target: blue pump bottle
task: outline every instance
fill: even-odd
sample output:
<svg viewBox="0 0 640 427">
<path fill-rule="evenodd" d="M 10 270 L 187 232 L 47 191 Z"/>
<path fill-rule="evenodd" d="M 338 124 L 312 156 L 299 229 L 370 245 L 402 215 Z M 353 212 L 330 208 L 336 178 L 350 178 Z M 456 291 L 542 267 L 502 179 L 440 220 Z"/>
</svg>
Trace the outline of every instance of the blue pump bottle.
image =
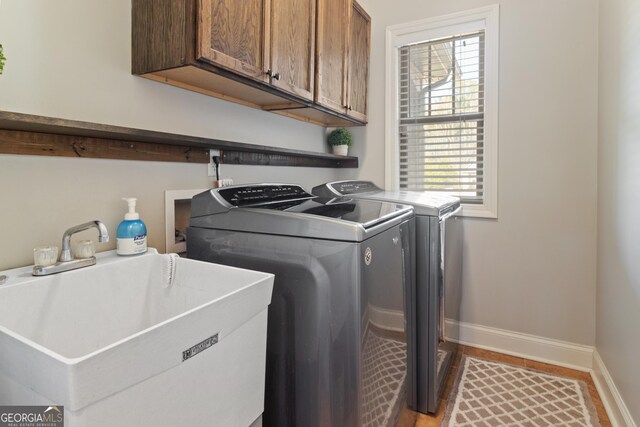
<svg viewBox="0 0 640 427">
<path fill-rule="evenodd" d="M 147 252 L 147 230 L 145 225 L 136 211 L 136 198 L 123 198 L 128 204 L 128 211 L 125 215 L 124 219 L 119 225 L 117 231 L 117 247 L 116 251 L 118 255 L 135 255 Z"/>
</svg>

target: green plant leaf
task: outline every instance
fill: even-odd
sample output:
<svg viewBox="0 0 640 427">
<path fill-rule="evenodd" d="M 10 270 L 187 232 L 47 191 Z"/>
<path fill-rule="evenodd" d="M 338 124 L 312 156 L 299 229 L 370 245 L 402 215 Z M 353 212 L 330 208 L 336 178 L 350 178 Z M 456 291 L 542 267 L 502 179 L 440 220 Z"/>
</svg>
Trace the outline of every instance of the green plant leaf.
<svg viewBox="0 0 640 427">
<path fill-rule="evenodd" d="M 328 143 L 333 146 L 338 145 L 343 145 L 352 146 L 352 134 L 348 129 L 344 128 L 339 128 L 332 131 L 328 136 Z"/>
<path fill-rule="evenodd" d="M 3 72 L 4 67 L 6 60 L 6 56 L 5 58 L 3 51 L 3 47 L 1 43 L 0 46 L 0 74 L 4 73 Z"/>
</svg>

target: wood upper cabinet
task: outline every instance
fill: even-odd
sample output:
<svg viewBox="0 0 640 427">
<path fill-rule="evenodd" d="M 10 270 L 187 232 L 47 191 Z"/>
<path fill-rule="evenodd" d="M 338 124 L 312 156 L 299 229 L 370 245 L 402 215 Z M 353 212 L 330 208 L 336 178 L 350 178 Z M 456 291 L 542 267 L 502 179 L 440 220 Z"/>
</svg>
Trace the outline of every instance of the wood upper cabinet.
<svg viewBox="0 0 640 427">
<path fill-rule="evenodd" d="M 370 33 L 371 17 L 354 0 L 351 7 L 350 16 L 348 51 L 347 107 L 347 115 L 366 122 L 367 116 L 368 105 L 367 98 L 369 71 L 370 41 Z"/>
<path fill-rule="evenodd" d="M 318 25 L 316 91 L 315 102 L 338 113 L 347 115 L 364 123 L 367 119 L 367 95 L 369 72 L 370 27 L 370 17 L 354 0 L 318 0 Z"/>
<path fill-rule="evenodd" d="M 268 30 L 269 26 L 269 0 L 200 0 L 197 14 L 198 22 L 197 59 L 216 65 L 259 81 L 268 82 L 269 52 Z"/>
<path fill-rule="evenodd" d="M 149 79 L 290 117 L 325 126 L 342 126 L 366 124 L 370 18 L 354 0 L 132 0 L 132 72 Z"/>
<path fill-rule="evenodd" d="M 316 14 L 316 0 L 270 0 L 270 64 L 271 84 L 283 90 L 308 100 L 313 100 L 314 81 Z"/>
<path fill-rule="evenodd" d="M 315 102 L 334 111 L 345 114 L 347 109 L 346 89 L 347 75 L 347 51 L 349 20 L 349 13 L 351 6 L 351 0 L 318 0 L 317 41 L 316 92 Z"/>
<path fill-rule="evenodd" d="M 280 89 L 305 99 L 313 100 L 315 28 L 315 0 L 201 0 L 199 4 L 198 21 L 198 47 L 197 58 L 251 78 L 268 83 Z"/>
</svg>

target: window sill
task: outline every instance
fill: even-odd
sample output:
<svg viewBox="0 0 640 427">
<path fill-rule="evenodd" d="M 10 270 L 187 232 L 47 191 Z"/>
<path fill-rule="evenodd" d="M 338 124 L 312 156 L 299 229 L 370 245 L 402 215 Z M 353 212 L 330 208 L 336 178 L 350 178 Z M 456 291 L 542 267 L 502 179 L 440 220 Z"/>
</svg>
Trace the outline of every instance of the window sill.
<svg viewBox="0 0 640 427">
<path fill-rule="evenodd" d="M 485 204 L 463 204 L 461 205 L 462 209 L 458 216 L 462 217 L 477 218 L 493 219 L 497 219 L 497 209 L 494 207 L 490 207 Z"/>
</svg>

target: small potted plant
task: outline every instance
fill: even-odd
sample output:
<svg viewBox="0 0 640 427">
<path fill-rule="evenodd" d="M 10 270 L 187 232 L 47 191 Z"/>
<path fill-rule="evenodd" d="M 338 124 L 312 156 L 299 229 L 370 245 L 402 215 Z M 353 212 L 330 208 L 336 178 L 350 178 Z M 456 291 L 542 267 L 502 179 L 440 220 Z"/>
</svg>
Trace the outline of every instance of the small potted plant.
<svg viewBox="0 0 640 427">
<path fill-rule="evenodd" d="M 352 135 L 350 131 L 345 128 L 339 128 L 332 131 L 328 136 L 328 143 L 332 146 L 333 154 L 338 155 L 346 156 L 348 153 L 348 149 L 352 144 Z"/>
</svg>

